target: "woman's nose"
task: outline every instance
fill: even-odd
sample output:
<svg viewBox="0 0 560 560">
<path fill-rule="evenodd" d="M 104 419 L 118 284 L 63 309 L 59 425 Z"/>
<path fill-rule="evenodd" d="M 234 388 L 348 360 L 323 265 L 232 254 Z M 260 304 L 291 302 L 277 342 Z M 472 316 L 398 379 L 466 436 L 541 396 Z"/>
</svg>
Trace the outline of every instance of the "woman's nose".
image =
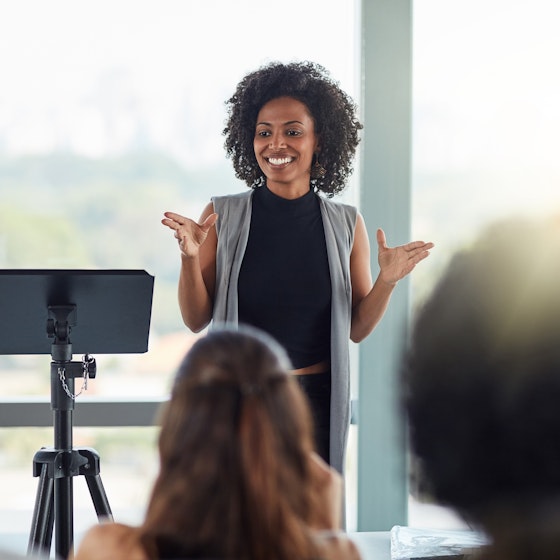
<svg viewBox="0 0 560 560">
<path fill-rule="evenodd" d="M 277 133 L 273 133 L 270 137 L 269 147 L 272 149 L 280 148 L 285 146 L 285 140 L 282 134 L 278 132 Z"/>
</svg>

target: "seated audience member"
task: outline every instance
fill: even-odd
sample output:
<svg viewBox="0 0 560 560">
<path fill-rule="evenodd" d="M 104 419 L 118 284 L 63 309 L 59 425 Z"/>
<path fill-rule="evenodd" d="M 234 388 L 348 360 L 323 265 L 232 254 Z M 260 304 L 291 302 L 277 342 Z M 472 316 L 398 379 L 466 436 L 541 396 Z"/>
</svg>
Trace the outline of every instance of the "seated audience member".
<svg viewBox="0 0 560 560">
<path fill-rule="evenodd" d="M 473 245 L 455 255 L 433 292 L 414 319 L 410 347 L 404 361 L 404 400 L 408 415 L 411 443 L 421 472 L 433 496 L 441 503 L 453 507 L 473 526 L 486 532 L 493 544 L 480 554 L 495 560 L 547 560 L 560 558 L 560 219 L 541 220 L 511 219 L 497 223 L 487 229 Z"/>
<path fill-rule="evenodd" d="M 164 409 L 159 439 L 160 471 L 154 485 L 144 521 L 139 528 L 113 523 L 95 526 L 86 533 L 76 554 L 76 560 L 141 560 L 171 558 L 265 560 L 360 559 L 357 548 L 339 529 L 342 493 L 340 476 L 314 453 L 311 419 L 307 401 L 289 371 L 291 367 L 283 350 L 267 336 L 252 329 L 230 330 L 224 328 L 212 332 L 196 342 L 180 366 L 169 402 Z"/>
</svg>

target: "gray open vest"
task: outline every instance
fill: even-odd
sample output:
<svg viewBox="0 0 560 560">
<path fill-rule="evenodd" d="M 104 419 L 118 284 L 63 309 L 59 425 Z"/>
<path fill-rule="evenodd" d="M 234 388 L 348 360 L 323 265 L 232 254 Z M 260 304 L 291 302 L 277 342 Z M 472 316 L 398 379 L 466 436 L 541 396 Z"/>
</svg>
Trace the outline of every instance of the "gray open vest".
<svg viewBox="0 0 560 560">
<path fill-rule="evenodd" d="M 342 473 L 350 416 L 350 376 L 349 343 L 351 320 L 351 301 L 352 293 L 350 273 L 350 254 L 352 250 L 357 213 L 356 208 L 319 197 L 331 277 L 332 295 L 331 326 L 331 376 L 330 457 L 331 465 Z M 219 323 L 238 324 L 238 303 L 237 286 L 239 273 L 248 240 L 251 217 L 253 189 L 239 194 L 212 198 L 214 209 L 219 217 L 216 225 L 218 240 L 216 262 L 216 283 L 213 314 L 213 321 Z"/>
</svg>

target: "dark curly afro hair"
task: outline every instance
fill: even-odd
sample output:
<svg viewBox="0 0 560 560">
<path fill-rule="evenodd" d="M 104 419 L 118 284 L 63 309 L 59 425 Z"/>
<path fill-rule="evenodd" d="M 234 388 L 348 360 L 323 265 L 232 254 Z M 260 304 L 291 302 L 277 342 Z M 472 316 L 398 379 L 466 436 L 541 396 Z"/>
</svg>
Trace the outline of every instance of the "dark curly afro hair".
<svg viewBox="0 0 560 560">
<path fill-rule="evenodd" d="M 404 400 L 409 420 L 411 443 L 428 490 L 442 503 L 455 507 L 467 519 L 483 525 L 490 523 L 493 514 L 502 510 L 528 512 L 531 506 L 552 498 L 560 500 L 560 343 L 560 219 L 533 221 L 513 218 L 498 222 L 484 230 L 474 244 L 455 255 L 430 297 L 416 315 L 409 349 L 403 361 Z"/>
<path fill-rule="evenodd" d="M 356 116 L 356 105 L 331 77 L 326 69 L 318 64 L 307 61 L 287 63 L 273 62 L 245 76 L 230 99 L 226 101 L 228 117 L 224 131 L 227 156 L 232 159 L 236 177 L 246 182 L 248 186 L 255 188 L 265 184 L 266 179 L 258 164 L 254 153 L 253 142 L 257 117 L 260 110 L 267 102 L 280 97 L 291 97 L 305 104 L 314 120 L 315 132 L 320 139 L 321 146 L 320 163 L 326 170 L 325 176 L 319 179 L 311 178 L 311 188 L 323 193 L 329 198 L 341 192 L 346 186 L 347 179 L 353 171 L 352 163 L 359 140 L 358 132 L 362 127 Z"/>
</svg>

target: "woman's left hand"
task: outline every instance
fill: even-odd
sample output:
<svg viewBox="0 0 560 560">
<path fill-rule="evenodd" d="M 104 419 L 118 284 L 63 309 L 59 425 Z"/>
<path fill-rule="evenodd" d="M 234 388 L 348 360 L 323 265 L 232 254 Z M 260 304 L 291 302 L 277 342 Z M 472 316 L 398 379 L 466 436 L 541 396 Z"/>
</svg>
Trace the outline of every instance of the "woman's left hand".
<svg viewBox="0 0 560 560">
<path fill-rule="evenodd" d="M 380 276 L 382 280 L 388 284 L 393 285 L 410 273 L 419 262 L 429 256 L 429 250 L 435 246 L 430 242 L 416 241 L 395 247 L 388 247 L 385 234 L 382 229 L 377 229 L 378 256 L 378 261 L 380 268 Z"/>
</svg>

